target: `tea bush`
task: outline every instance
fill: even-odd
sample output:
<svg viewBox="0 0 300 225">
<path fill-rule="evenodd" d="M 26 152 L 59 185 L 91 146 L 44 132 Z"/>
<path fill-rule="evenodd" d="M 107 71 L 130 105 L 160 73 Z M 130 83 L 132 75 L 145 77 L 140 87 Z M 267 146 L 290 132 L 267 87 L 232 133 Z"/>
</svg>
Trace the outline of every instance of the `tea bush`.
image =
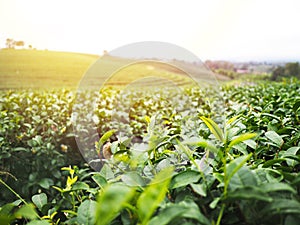
<svg viewBox="0 0 300 225">
<path fill-rule="evenodd" d="M 182 95 L 173 94 L 172 90 L 153 90 L 146 94 L 136 91 L 124 92 L 113 89 L 106 89 L 101 92 L 86 92 L 77 94 L 75 103 L 75 95 L 66 89 L 58 92 L 33 92 L 9 91 L 1 93 L 1 200 L 0 219 L 5 224 L 13 223 L 44 224 L 251 224 L 276 224 L 291 225 L 298 224 L 300 217 L 300 201 L 299 197 L 300 185 L 299 167 L 300 157 L 300 83 L 295 81 L 282 83 L 264 83 L 245 86 L 224 86 L 216 91 L 208 89 L 187 88 Z M 102 170 L 95 172 L 82 163 L 74 164 L 80 159 L 74 137 L 80 142 L 91 144 L 80 146 L 87 163 Z M 110 157 L 103 158 L 103 145 L 109 142 Z M 74 133 L 70 124 L 75 121 Z"/>
<path fill-rule="evenodd" d="M 51 187 L 54 183 L 61 184 L 62 175 L 60 169 L 61 167 L 70 163 L 76 163 L 76 149 L 74 150 L 75 145 L 70 119 L 73 96 L 71 92 L 63 90 L 59 93 L 53 92 L 23 91 L 2 91 L 0 99 L 1 118 L 0 133 L 0 143 L 1 149 L 0 160 L 0 170 L 10 173 L 15 179 L 10 176 L 3 178 L 19 193 L 23 196 L 29 197 L 39 189 L 51 192 Z M 1 187 L 1 200 L 8 200 L 12 196 Z M 72 154 L 68 154 L 68 147 Z"/>
</svg>

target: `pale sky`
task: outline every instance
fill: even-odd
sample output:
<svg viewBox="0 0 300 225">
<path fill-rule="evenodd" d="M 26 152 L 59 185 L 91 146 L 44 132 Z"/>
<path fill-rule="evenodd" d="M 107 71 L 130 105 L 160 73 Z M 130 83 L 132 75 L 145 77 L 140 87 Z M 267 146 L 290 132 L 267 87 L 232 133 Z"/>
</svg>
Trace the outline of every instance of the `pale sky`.
<svg viewBox="0 0 300 225">
<path fill-rule="evenodd" d="M 300 1 L 294 0 L 200 0 L 181 0 L 165 1 L 153 0 L 149 1 L 135 0 L 120 1 L 114 0 L 107 1 L 93 0 L 80 1 L 56 0 L 0 0 L 0 47 L 4 47 L 6 37 L 25 41 L 26 46 L 30 44 L 38 49 L 43 49 L 101 54 L 105 50 L 110 51 L 114 49 L 134 42 L 147 41 L 162 41 L 178 45 L 194 53 L 201 59 L 224 59 L 241 61 L 246 60 L 261 60 L 300 59 Z"/>
</svg>

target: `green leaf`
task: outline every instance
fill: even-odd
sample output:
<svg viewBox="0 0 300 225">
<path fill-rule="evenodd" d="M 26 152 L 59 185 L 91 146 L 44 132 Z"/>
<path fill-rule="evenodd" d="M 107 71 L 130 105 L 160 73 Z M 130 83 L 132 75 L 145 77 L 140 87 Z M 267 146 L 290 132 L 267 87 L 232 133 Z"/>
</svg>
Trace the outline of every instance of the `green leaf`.
<svg viewBox="0 0 300 225">
<path fill-rule="evenodd" d="M 265 133 L 265 136 L 271 141 L 278 147 L 280 148 L 284 142 L 280 135 L 279 135 L 274 131 L 269 131 Z"/>
<path fill-rule="evenodd" d="M 27 204 L 23 206 L 15 213 L 16 218 L 23 218 L 32 220 L 38 218 L 38 214 L 36 212 L 33 204 Z"/>
<path fill-rule="evenodd" d="M 294 214 L 299 215 L 300 209 L 300 203 L 297 201 L 292 199 L 288 199 L 284 198 L 286 199 L 275 199 L 262 210 L 260 212 L 262 216 L 267 216 L 269 217 L 273 215 L 290 214 Z"/>
<path fill-rule="evenodd" d="M 229 187 L 230 190 L 232 191 L 238 188 L 244 187 L 247 186 L 256 186 L 257 184 L 257 180 L 252 170 L 245 166 L 243 166 L 234 174 L 230 180 Z"/>
<path fill-rule="evenodd" d="M 296 112 L 300 109 L 300 100 L 298 100 L 293 106 L 293 111 Z"/>
<path fill-rule="evenodd" d="M 197 221 L 198 223 L 196 224 L 207 225 L 211 225 L 210 221 L 200 212 L 199 208 L 195 202 L 188 200 L 175 204 L 168 204 L 164 209 L 160 211 L 158 215 L 154 217 L 150 220 L 149 225 L 155 225 L 160 224 L 158 225 L 174 224 L 174 223 L 177 219 L 179 220 L 183 218 L 191 219 Z"/>
<path fill-rule="evenodd" d="M 240 115 L 236 115 L 238 116 L 235 116 L 229 119 L 226 123 L 228 125 L 230 125 L 235 122 L 238 121 L 237 119 L 242 116 Z"/>
<path fill-rule="evenodd" d="M 59 187 L 55 186 L 52 187 L 61 193 L 65 192 L 65 190 Z"/>
<path fill-rule="evenodd" d="M 256 149 L 257 145 L 257 144 L 254 140 L 248 139 L 250 140 L 246 140 L 242 143 L 244 143 L 248 146 L 253 149 Z"/>
<path fill-rule="evenodd" d="M 20 200 L 16 200 L 19 202 L 15 203 L 16 201 L 13 203 L 8 203 L 0 207 L 0 215 L 7 215 L 11 214 L 11 211 L 23 201 Z"/>
<path fill-rule="evenodd" d="M 148 123 L 147 130 L 148 134 L 151 135 L 152 135 L 155 127 L 156 120 L 156 116 L 154 115 L 152 116 L 151 117 L 149 123 L 147 122 Z M 148 121 L 148 118 L 147 119 Z"/>
<path fill-rule="evenodd" d="M 23 147 L 17 147 L 13 149 L 12 150 L 12 151 L 17 152 L 24 151 L 25 152 L 30 151 L 30 150 Z"/>
<path fill-rule="evenodd" d="M 151 182 L 149 186 L 146 187 L 140 196 L 137 201 L 137 205 L 139 217 L 140 221 L 142 225 L 148 224 L 149 221 L 152 215 L 159 206 L 165 197 L 168 190 L 168 187 L 172 176 L 173 170 L 173 168 L 169 167 L 167 167 L 159 172 L 154 178 Z"/>
<path fill-rule="evenodd" d="M 160 224 L 158 225 L 174 224 L 177 219 L 179 220 L 183 218 L 192 219 L 198 222 L 197 224 L 207 225 L 211 225 L 210 221 L 201 213 L 198 206 L 192 201 L 184 201 L 177 204 L 168 204 L 165 208 L 160 211 L 158 215 L 154 217 L 150 220 L 149 225 L 155 225 Z"/>
<path fill-rule="evenodd" d="M 73 185 L 72 186 L 72 191 L 79 190 L 89 190 L 90 189 L 89 185 L 84 182 L 77 182 Z"/>
<path fill-rule="evenodd" d="M 96 224 L 99 225 L 106 225 L 110 223 L 119 213 L 124 207 L 126 203 L 128 203 L 134 195 L 135 191 L 134 189 L 124 185 L 124 184 L 119 183 L 115 183 L 113 184 L 109 184 L 104 187 L 103 191 L 99 196 L 97 200 L 98 203 L 96 209 Z"/>
<path fill-rule="evenodd" d="M 0 219 L 1 223 L 0 224 L 7 225 L 12 224 L 12 223 L 15 219 L 15 217 L 9 214 L 0 214 Z"/>
<path fill-rule="evenodd" d="M 135 224 L 132 222 L 134 221 L 132 220 L 136 221 L 135 217 L 133 220 L 132 215 L 131 211 L 127 210 L 123 210 L 121 213 L 121 217 L 122 225 L 130 225 Z"/>
<path fill-rule="evenodd" d="M 227 165 L 226 166 L 226 178 L 228 182 L 229 182 L 233 175 L 252 157 L 252 154 L 248 154 L 250 155 L 245 155 L 237 158 L 233 160 Z"/>
<path fill-rule="evenodd" d="M 102 189 L 107 185 L 107 181 L 104 177 L 97 173 L 98 174 L 93 175 L 92 178 L 101 189 Z"/>
<path fill-rule="evenodd" d="M 262 113 L 261 116 L 266 116 L 274 119 L 278 121 L 281 121 L 280 117 L 276 116 L 272 114 L 266 113 Z"/>
<path fill-rule="evenodd" d="M 218 198 L 214 198 L 214 199 L 209 205 L 209 206 L 211 209 L 215 209 L 221 199 L 220 197 L 216 197 Z"/>
<path fill-rule="evenodd" d="M 11 203 L 12 204 L 16 206 L 19 206 L 22 202 L 22 200 L 20 199 L 18 199 Z"/>
<path fill-rule="evenodd" d="M 300 147 L 296 146 L 297 147 L 291 147 L 285 151 L 285 155 L 286 154 L 296 155 L 297 153 L 300 149 Z"/>
<path fill-rule="evenodd" d="M 246 155 L 250 152 L 247 151 L 247 145 L 245 143 L 241 142 L 241 143 L 234 145 L 233 148 L 237 150 L 244 155 Z"/>
<path fill-rule="evenodd" d="M 184 140 L 182 143 L 183 144 L 194 146 L 201 147 L 205 148 L 216 154 L 218 154 L 218 152 L 219 150 L 213 145 L 208 141 L 201 138 L 193 137 L 192 138 Z"/>
<path fill-rule="evenodd" d="M 99 140 L 99 142 L 97 144 L 97 152 L 100 152 L 101 148 L 104 144 L 116 131 L 114 130 L 110 130 L 106 132 L 105 132 Z"/>
<path fill-rule="evenodd" d="M 212 119 L 204 117 L 205 116 L 201 116 L 200 118 L 206 125 L 214 135 L 219 141 L 224 142 L 224 135 L 222 131 L 219 127 Z"/>
<path fill-rule="evenodd" d="M 273 166 L 275 164 L 283 162 L 287 160 L 288 159 L 282 158 L 277 158 L 279 159 L 274 159 L 266 161 L 263 165 L 263 168 L 265 168 Z"/>
<path fill-rule="evenodd" d="M 193 184 L 190 184 L 194 192 L 195 192 L 201 196 L 206 197 L 207 193 L 207 192 L 205 184 L 197 184 L 191 183 Z"/>
<path fill-rule="evenodd" d="M 92 200 L 85 200 L 85 201 L 81 203 L 82 204 L 78 207 L 77 216 L 77 221 L 79 224 L 90 225 L 94 225 L 95 223 L 95 213 L 97 206 L 97 202 Z"/>
<path fill-rule="evenodd" d="M 44 193 L 40 193 L 42 194 L 39 194 L 32 196 L 32 201 L 39 210 L 42 210 L 42 208 L 46 203 L 47 205 L 48 198 L 47 200 L 47 195 Z"/>
<path fill-rule="evenodd" d="M 178 205 L 187 207 L 189 210 L 185 212 L 182 216 L 183 218 L 187 218 L 192 219 L 196 221 L 200 224 L 205 225 L 211 225 L 210 221 L 202 214 L 197 204 L 193 201 L 189 199 L 179 203 Z"/>
<path fill-rule="evenodd" d="M 11 224 L 11 222 L 16 218 L 11 214 L 13 214 L 12 211 L 16 206 L 19 206 L 17 205 L 12 203 L 8 203 L 0 207 L 0 224 L 7 225 L 7 224 Z"/>
<path fill-rule="evenodd" d="M 228 201 L 243 200 L 241 199 L 248 200 L 257 200 L 261 201 L 270 202 L 272 201 L 272 198 L 266 194 L 263 190 L 263 189 L 255 187 L 256 186 L 247 186 L 245 187 L 244 187 L 236 189 L 233 191 L 228 192 L 227 196 L 225 200 Z"/>
<path fill-rule="evenodd" d="M 173 221 L 174 220 L 181 217 L 183 213 L 187 212 L 188 208 L 181 206 L 173 204 L 172 204 L 162 210 L 158 215 L 154 217 L 150 220 L 149 225 L 155 225 L 159 224 L 162 225 L 166 225 Z"/>
<path fill-rule="evenodd" d="M 45 178 L 41 179 L 38 183 L 41 187 L 45 189 L 49 189 L 50 186 L 54 184 L 52 179 L 48 178 Z"/>
<path fill-rule="evenodd" d="M 287 158 L 291 156 L 296 156 L 298 151 L 300 150 L 300 147 L 292 147 L 290 148 L 285 151 L 284 152 L 282 156 L 283 158 Z M 286 161 L 288 165 L 288 166 L 292 166 L 293 167 L 298 164 L 297 160 L 298 161 L 295 157 L 295 161 L 294 159 L 287 159 Z"/>
<path fill-rule="evenodd" d="M 136 172 L 130 172 L 123 174 L 121 177 L 122 181 L 129 186 L 138 186 L 142 187 L 146 185 L 146 184 L 143 178 Z"/>
<path fill-rule="evenodd" d="M 11 153 L 7 152 L 1 152 L 0 159 L 10 158 L 11 157 Z"/>
<path fill-rule="evenodd" d="M 32 220 L 34 221 L 30 221 L 30 222 L 26 224 L 29 225 L 50 225 L 52 224 L 44 220 Z"/>
<path fill-rule="evenodd" d="M 115 130 L 110 130 L 108 131 L 102 135 L 102 136 L 99 141 L 99 144 L 102 146 L 115 132 Z"/>
<path fill-rule="evenodd" d="M 114 178 L 114 174 L 112 170 L 108 164 L 104 164 L 100 172 L 98 173 L 105 178 L 107 180 Z"/>
<path fill-rule="evenodd" d="M 198 182 L 201 176 L 201 175 L 199 172 L 190 170 L 188 170 L 180 173 L 173 177 L 170 184 L 170 188 L 173 189 L 180 187 L 189 185 L 190 184 Z"/>
<path fill-rule="evenodd" d="M 242 142 L 253 138 L 257 136 L 256 134 L 252 133 L 244 133 L 246 134 L 242 134 L 234 138 L 230 143 L 228 147 L 228 148 L 232 148 L 233 146 L 238 144 Z"/>
<path fill-rule="evenodd" d="M 297 191 L 289 185 L 285 183 L 281 183 L 277 182 L 279 183 L 265 183 L 259 186 L 259 188 L 265 192 L 269 192 L 284 191 L 292 192 L 293 194 L 297 194 Z"/>
</svg>

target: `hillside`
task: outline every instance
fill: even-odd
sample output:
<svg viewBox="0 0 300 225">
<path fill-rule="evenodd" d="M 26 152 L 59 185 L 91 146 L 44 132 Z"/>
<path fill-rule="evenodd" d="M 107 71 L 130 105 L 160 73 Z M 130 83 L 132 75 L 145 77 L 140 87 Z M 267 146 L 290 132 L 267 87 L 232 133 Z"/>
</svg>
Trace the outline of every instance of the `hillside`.
<svg viewBox="0 0 300 225">
<path fill-rule="evenodd" d="M 24 88 L 41 89 L 72 88 L 76 88 L 85 73 L 93 63 L 99 59 L 99 56 L 86 54 L 61 52 L 33 50 L 0 50 L 0 89 L 17 89 Z M 159 77 L 163 79 L 170 80 L 176 84 L 186 84 L 190 81 L 187 75 L 182 71 L 174 67 L 161 63 L 148 63 L 135 64 L 121 69 L 107 82 L 111 85 L 126 85 L 138 79 L 150 76 Z M 107 70 L 118 67 L 118 65 L 122 65 L 122 59 L 111 57 L 105 57 L 101 65 L 101 70 L 96 67 L 90 72 L 90 76 L 86 83 L 88 87 L 97 87 L 104 82 L 105 75 L 98 72 L 103 70 Z M 160 79 L 152 79 L 145 84 L 150 85 L 163 84 Z M 200 70 L 199 75 L 200 79 L 207 79 L 207 74 Z M 223 80 L 228 78 L 218 76 L 218 79 Z"/>
<path fill-rule="evenodd" d="M 49 51 L 27 50 L 0 50 L 0 89 L 23 88 L 54 88 L 65 87 L 72 88 L 76 86 L 85 72 L 93 62 L 97 60 L 99 56 L 75 53 L 70 53 Z"/>
</svg>

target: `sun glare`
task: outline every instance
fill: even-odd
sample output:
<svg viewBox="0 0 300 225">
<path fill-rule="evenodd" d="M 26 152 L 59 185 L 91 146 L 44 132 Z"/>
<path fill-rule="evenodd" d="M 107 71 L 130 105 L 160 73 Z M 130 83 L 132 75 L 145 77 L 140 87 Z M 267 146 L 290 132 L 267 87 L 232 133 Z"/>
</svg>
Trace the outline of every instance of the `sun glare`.
<svg viewBox="0 0 300 225">
<path fill-rule="evenodd" d="M 39 49 L 44 49 L 101 54 L 105 50 L 109 51 L 132 42 L 147 41 L 164 41 L 179 45 L 192 51 L 202 58 L 257 58 L 296 57 L 300 49 L 298 41 L 300 37 L 300 30 L 295 28 L 295 23 L 300 20 L 298 11 L 300 7 L 300 2 L 291 0 L 285 1 L 236 1 L 232 0 L 224 1 L 217 0 L 211 1 L 190 1 L 186 2 L 162 1 L 141 2 L 137 1 L 111 1 L 107 2 L 99 1 L 39 1 L 1 0 L 0 5 L 0 47 L 5 47 L 5 38 L 12 38 L 25 41 L 25 43 Z"/>
</svg>

